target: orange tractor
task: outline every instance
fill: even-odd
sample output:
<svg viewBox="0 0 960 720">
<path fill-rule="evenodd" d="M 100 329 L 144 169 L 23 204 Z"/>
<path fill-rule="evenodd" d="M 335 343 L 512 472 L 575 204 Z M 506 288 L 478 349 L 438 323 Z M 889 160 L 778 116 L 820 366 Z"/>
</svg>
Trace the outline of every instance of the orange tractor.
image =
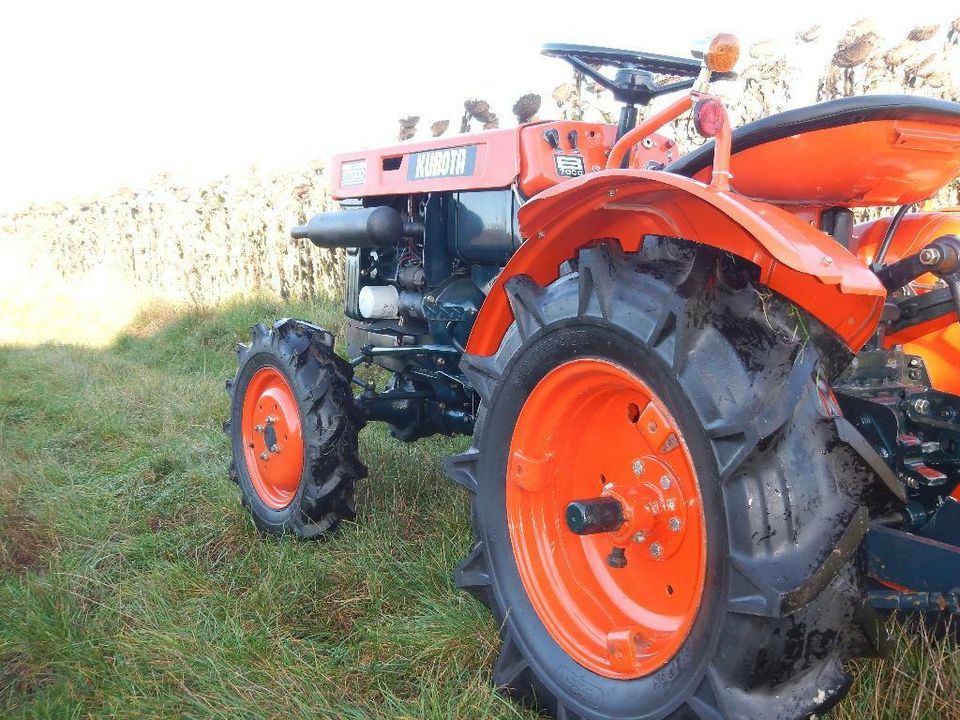
<svg viewBox="0 0 960 720">
<path fill-rule="evenodd" d="M 354 517 L 354 485 L 367 474 L 358 454 L 358 434 L 366 421 L 383 420 L 403 442 L 438 433 L 473 435 L 469 451 L 446 459 L 445 471 L 471 494 L 475 545 L 455 572 L 455 582 L 489 607 L 501 627 L 502 645 L 492 676 L 497 687 L 562 719 L 800 718 L 829 709 L 848 689 L 847 659 L 878 652 L 877 618 L 894 609 L 957 614 L 960 576 L 960 211 L 921 212 L 916 208 L 960 174 L 960 104 L 911 96 L 850 97 L 782 113 L 732 130 L 723 103 L 710 93 L 710 82 L 731 74 L 738 52 L 735 38 L 720 34 L 694 59 L 574 45 L 544 47 L 607 90 L 623 105 L 618 125 L 560 120 L 340 155 L 332 162 L 333 190 L 344 210 L 316 215 L 292 236 L 346 251 L 346 358 L 335 354 L 333 334 L 300 319 L 255 326 L 229 387 L 233 477 L 256 524 L 264 533 L 319 537 Z M 688 111 L 706 143 L 687 155 L 657 130 Z M 380 389 L 353 376 L 358 365 L 379 365 L 391 379 Z M 857 225 L 852 208 L 898 207 L 885 219 Z M 671 92 L 677 99 L 638 123 L 638 107 Z"/>
</svg>

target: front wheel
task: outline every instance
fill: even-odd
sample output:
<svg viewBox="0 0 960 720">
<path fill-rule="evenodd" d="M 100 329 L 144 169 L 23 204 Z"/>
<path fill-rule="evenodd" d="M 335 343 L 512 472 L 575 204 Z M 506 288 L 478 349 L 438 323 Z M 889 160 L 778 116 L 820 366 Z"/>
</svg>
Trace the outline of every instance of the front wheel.
<svg viewBox="0 0 960 720">
<path fill-rule="evenodd" d="M 291 534 L 303 539 L 320 537 L 335 530 L 342 520 L 354 519 L 354 482 L 366 476 L 366 467 L 359 461 L 358 434 L 365 422 L 349 391 L 353 368 L 333 351 L 333 335 L 306 322 L 284 319 L 269 328 L 259 323 L 252 328 L 250 344 L 238 346 L 238 374 L 226 383 L 231 399 L 231 416 L 224 428 L 231 440 L 233 456 L 229 477 L 238 484 L 242 501 L 260 531 L 272 535 Z"/>
<path fill-rule="evenodd" d="M 842 662 L 870 650 L 860 614 L 858 577 L 852 559 L 868 520 L 834 472 L 843 458 L 819 356 L 796 311 L 754 285 L 749 271 L 719 254 L 678 241 L 648 239 L 642 252 L 629 256 L 605 244 L 583 251 L 571 271 L 544 289 L 522 276 L 507 283 L 515 320 L 495 357 L 465 357 L 463 367 L 483 399 L 471 450 L 446 462 L 448 473 L 472 492 L 476 545 L 456 573 L 456 582 L 490 607 L 501 626 L 502 647 L 493 682 L 510 693 L 566 719 L 739 718 L 801 718 L 827 709 L 842 697 L 850 683 Z"/>
</svg>

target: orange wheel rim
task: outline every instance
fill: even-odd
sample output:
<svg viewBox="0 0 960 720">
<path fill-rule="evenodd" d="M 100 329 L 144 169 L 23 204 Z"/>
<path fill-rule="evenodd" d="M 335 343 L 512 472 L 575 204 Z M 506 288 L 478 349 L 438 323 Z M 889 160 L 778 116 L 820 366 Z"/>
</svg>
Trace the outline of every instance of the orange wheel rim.
<svg viewBox="0 0 960 720">
<path fill-rule="evenodd" d="M 571 361 L 552 370 L 538 383 L 522 407 L 512 438 L 507 470 L 506 509 L 513 550 L 527 595 L 551 636 L 569 656 L 586 668 L 607 678 L 628 679 L 644 676 L 665 665 L 678 652 L 697 618 L 706 572 L 706 539 L 701 497 L 694 465 L 679 427 L 659 397 L 643 381 L 625 369 L 607 361 L 584 359 Z M 622 508 L 623 523 L 616 529 L 587 535 L 576 534 L 569 528 L 564 514 L 572 501 L 590 498 L 617 500 Z"/>
<path fill-rule="evenodd" d="M 241 423 L 246 465 L 254 489 L 264 504 L 273 509 L 282 509 L 292 501 L 298 489 L 303 470 L 304 454 L 300 415 L 296 399 L 288 382 L 276 368 L 262 367 L 255 372 L 248 383 L 244 397 Z"/>
</svg>

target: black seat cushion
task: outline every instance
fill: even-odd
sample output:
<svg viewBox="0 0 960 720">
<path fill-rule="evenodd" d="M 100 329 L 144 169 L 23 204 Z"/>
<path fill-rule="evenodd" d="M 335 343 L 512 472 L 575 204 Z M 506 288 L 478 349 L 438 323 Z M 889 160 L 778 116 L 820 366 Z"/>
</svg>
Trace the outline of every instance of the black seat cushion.
<svg viewBox="0 0 960 720">
<path fill-rule="evenodd" d="M 869 95 L 837 99 L 772 115 L 735 129 L 732 134 L 732 154 L 763 144 L 807 132 L 871 121 L 892 119 L 933 120 L 953 119 L 960 125 L 960 103 L 909 95 Z M 713 162 L 714 142 L 710 141 L 667 166 L 666 171 L 690 177 L 710 166 Z"/>
</svg>

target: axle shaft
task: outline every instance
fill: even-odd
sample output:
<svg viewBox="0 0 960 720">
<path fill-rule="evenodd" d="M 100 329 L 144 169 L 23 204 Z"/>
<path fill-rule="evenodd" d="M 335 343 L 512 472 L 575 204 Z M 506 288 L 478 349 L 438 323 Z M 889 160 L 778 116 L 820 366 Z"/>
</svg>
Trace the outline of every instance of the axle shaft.
<svg viewBox="0 0 960 720">
<path fill-rule="evenodd" d="M 590 499 L 578 500 L 569 503 L 565 512 L 565 518 L 568 528 L 574 533 L 580 535 L 588 535 L 616 531 L 624 524 L 624 516 L 622 506 L 616 499 L 605 497 L 598 497 Z"/>
</svg>

